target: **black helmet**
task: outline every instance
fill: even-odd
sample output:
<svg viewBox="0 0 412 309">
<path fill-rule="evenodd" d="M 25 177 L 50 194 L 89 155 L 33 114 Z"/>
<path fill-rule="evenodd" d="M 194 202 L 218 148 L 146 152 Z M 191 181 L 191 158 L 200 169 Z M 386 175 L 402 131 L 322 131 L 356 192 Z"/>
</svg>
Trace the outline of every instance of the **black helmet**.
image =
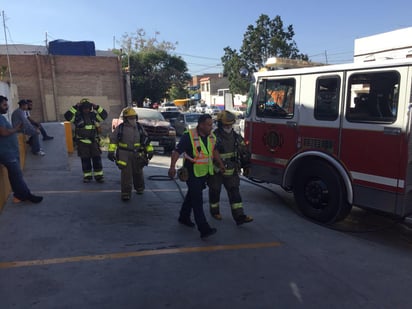
<svg viewBox="0 0 412 309">
<path fill-rule="evenodd" d="M 92 108 L 92 103 L 88 100 L 90 99 L 84 98 L 82 99 L 81 99 L 79 103 L 80 103 L 80 108 L 85 109 L 83 108 L 90 109 Z"/>
</svg>

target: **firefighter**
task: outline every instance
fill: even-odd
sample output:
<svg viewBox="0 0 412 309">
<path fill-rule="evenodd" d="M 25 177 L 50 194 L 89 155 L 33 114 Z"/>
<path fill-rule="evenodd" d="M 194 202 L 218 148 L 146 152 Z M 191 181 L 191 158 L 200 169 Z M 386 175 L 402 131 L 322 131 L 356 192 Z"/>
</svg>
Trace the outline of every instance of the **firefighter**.
<svg viewBox="0 0 412 309">
<path fill-rule="evenodd" d="M 90 102 L 87 98 L 83 98 L 80 102 L 70 108 L 64 115 L 65 119 L 73 123 L 75 127 L 74 138 L 76 143 L 78 155 L 81 159 L 83 175 L 83 183 L 89 183 L 94 178 L 97 182 L 102 183 L 104 182 L 104 177 L 101 157 L 100 140 L 99 134 L 100 126 L 100 122 L 106 119 L 108 115 L 105 109 L 100 106 Z"/>
<path fill-rule="evenodd" d="M 132 183 L 137 194 L 143 194 L 145 187 L 143 171 L 144 166 L 147 166 L 153 155 L 153 147 L 150 143 L 148 136 L 144 129 L 138 122 L 138 116 L 135 110 L 131 107 L 124 109 L 122 114 L 123 118 L 123 122 L 113 131 L 110 137 L 110 142 L 108 150 L 108 159 L 116 163 L 121 171 L 121 200 L 126 201 L 131 199 Z"/>
<path fill-rule="evenodd" d="M 210 212 L 213 217 L 218 220 L 222 219 L 219 207 L 220 196 L 222 184 L 226 189 L 230 204 L 232 216 L 237 225 L 253 221 L 253 218 L 244 214 L 242 200 L 239 189 L 240 183 L 239 173 L 243 168 L 243 175 L 248 174 L 250 163 L 250 153 L 247 149 L 242 137 L 233 130 L 233 125 L 236 121 L 236 116 L 231 112 L 224 110 L 217 115 L 217 122 L 218 126 L 214 133 L 216 136 L 216 149 L 219 153 L 225 168 L 223 173 L 219 172 L 219 168 L 216 166 L 214 175 L 210 175 L 208 179 L 209 194 Z"/>
</svg>

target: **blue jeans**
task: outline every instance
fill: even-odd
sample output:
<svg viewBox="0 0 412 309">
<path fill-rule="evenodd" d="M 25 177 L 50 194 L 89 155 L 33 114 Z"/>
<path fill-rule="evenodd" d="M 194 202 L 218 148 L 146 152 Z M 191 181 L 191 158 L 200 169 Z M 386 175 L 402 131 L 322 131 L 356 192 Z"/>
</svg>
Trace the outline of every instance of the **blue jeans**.
<svg viewBox="0 0 412 309">
<path fill-rule="evenodd" d="M 21 200 L 27 200 L 31 193 L 24 180 L 23 177 L 22 171 L 20 167 L 20 163 L 19 158 L 11 158 L 7 160 L 5 159 L 0 160 L 0 164 L 3 164 L 7 168 L 9 181 L 13 192 L 15 197 Z"/>
<path fill-rule="evenodd" d="M 39 134 L 37 133 L 30 136 L 31 143 L 30 144 L 32 153 L 35 154 L 39 152 L 40 150 L 40 143 Z"/>
<path fill-rule="evenodd" d="M 205 187 L 207 177 L 196 177 L 189 173 L 189 178 L 187 182 L 188 190 L 181 208 L 180 213 L 180 218 L 190 218 L 191 211 L 193 208 L 194 217 L 198 230 L 201 232 L 207 231 L 210 227 L 207 221 L 204 213 L 203 204 L 203 197 L 202 192 Z"/>
</svg>

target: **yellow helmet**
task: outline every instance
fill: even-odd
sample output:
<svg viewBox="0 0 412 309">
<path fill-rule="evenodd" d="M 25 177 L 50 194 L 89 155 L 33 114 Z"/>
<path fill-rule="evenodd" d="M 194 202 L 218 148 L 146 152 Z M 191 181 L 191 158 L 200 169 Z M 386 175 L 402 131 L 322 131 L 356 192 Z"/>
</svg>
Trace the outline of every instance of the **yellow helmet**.
<svg viewBox="0 0 412 309">
<path fill-rule="evenodd" d="M 127 108 L 125 108 L 122 113 L 123 117 L 137 117 L 137 113 L 136 112 L 133 108 L 129 107 Z"/>
<path fill-rule="evenodd" d="M 233 125 L 236 121 L 236 116 L 232 113 L 230 111 L 224 110 L 217 115 L 217 121 L 222 123 L 224 125 Z"/>
<path fill-rule="evenodd" d="M 87 105 L 87 103 L 90 104 L 91 104 L 88 98 L 84 98 L 80 100 L 80 104 L 82 104 L 86 103 Z"/>
</svg>

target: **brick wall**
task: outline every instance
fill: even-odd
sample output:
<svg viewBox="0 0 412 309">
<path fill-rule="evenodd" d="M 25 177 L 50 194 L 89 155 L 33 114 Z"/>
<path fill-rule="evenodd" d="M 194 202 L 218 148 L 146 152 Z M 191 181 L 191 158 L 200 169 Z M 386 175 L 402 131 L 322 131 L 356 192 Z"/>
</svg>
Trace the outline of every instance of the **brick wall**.
<svg viewBox="0 0 412 309">
<path fill-rule="evenodd" d="M 127 105 L 125 98 L 125 91 L 123 74 L 121 69 L 120 60 L 116 57 L 67 56 L 43 55 L 9 55 L 13 82 L 18 88 L 19 99 L 28 98 L 33 100 L 32 118 L 40 122 L 57 121 L 64 121 L 63 115 L 65 111 L 78 102 L 81 98 L 86 97 L 105 108 L 109 114 L 108 118 L 102 126 L 103 132 L 109 133 L 112 118 L 117 118 L 123 106 Z M 0 55 L 0 66 L 9 66 L 6 55 Z M 5 80 L 8 81 L 8 73 Z"/>
</svg>

